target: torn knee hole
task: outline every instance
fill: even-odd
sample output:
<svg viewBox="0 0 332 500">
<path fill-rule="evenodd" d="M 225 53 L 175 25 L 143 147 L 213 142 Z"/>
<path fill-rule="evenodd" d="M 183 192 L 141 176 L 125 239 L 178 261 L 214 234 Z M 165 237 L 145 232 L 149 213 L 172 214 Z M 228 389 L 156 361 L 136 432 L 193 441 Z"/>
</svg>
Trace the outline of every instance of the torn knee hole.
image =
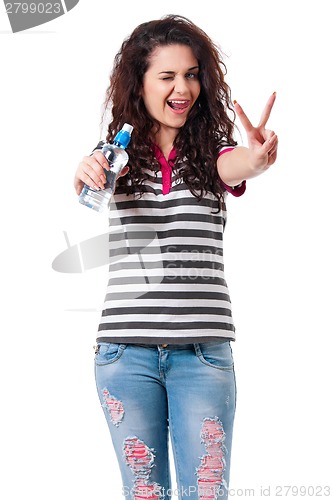
<svg viewBox="0 0 332 500">
<path fill-rule="evenodd" d="M 199 500 L 211 500 L 217 498 L 221 487 L 225 485 L 224 476 L 225 464 L 226 466 L 225 455 L 226 449 L 224 445 L 225 437 L 225 433 L 221 421 L 216 417 L 212 418 L 205 418 L 202 424 L 200 438 L 205 447 L 206 455 L 202 456 L 200 466 L 197 468 L 196 473 L 198 477 L 198 484 Z"/>
<path fill-rule="evenodd" d="M 119 426 L 119 425 L 123 419 L 124 415 L 124 409 L 122 401 L 118 400 L 114 396 L 110 395 L 109 391 L 105 388 L 102 392 L 103 398 L 103 406 L 107 411 L 110 416 L 112 422 L 115 426 Z"/>
<path fill-rule="evenodd" d="M 161 486 L 155 482 L 149 482 L 151 471 L 154 466 L 154 450 L 150 448 L 141 440 L 135 436 L 133 437 L 129 437 L 125 439 L 123 449 L 126 462 L 134 474 L 134 500 L 160 500 L 160 492 Z"/>
</svg>

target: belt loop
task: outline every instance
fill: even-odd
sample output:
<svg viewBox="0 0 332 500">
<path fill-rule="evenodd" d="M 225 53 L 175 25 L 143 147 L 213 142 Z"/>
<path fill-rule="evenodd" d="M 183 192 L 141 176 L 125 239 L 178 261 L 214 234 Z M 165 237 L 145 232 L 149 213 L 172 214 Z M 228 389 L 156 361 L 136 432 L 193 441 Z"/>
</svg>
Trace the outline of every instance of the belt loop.
<svg viewBox="0 0 332 500">
<path fill-rule="evenodd" d="M 199 355 L 197 356 L 201 355 L 201 352 L 200 345 L 201 344 L 197 343 L 192 344 L 194 345 L 194 350 L 195 348 L 196 355 Z"/>
</svg>

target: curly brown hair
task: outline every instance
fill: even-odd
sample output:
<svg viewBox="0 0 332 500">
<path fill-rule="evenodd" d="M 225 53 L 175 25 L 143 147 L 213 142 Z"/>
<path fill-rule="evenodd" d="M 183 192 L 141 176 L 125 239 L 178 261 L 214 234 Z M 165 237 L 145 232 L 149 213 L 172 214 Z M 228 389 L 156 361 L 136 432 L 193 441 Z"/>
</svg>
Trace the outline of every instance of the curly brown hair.
<svg viewBox="0 0 332 500">
<path fill-rule="evenodd" d="M 182 178 L 193 195 L 201 199 L 207 191 L 213 193 L 219 201 L 219 208 L 224 189 L 220 181 L 216 167 L 216 162 L 220 148 L 225 144 L 236 145 L 233 137 L 234 127 L 234 112 L 231 106 L 230 88 L 225 81 L 226 67 L 222 59 L 221 51 L 212 41 L 207 34 L 185 17 L 176 15 L 167 15 L 160 19 L 140 24 L 123 43 L 115 58 L 105 101 L 105 111 L 111 106 L 111 121 L 108 126 L 107 141 L 112 141 L 118 131 L 126 121 L 134 127 L 130 144 L 127 149 L 130 160 L 130 169 L 127 176 L 120 178 L 118 185 L 127 192 L 143 192 L 143 185 L 146 178 L 145 169 L 150 168 L 156 171 L 159 167 L 154 157 L 152 146 L 153 142 L 152 130 L 159 126 L 147 112 L 141 93 L 144 75 L 148 68 L 151 54 L 156 47 L 174 44 L 190 46 L 199 64 L 199 79 L 201 88 L 199 96 L 190 112 L 184 125 L 179 131 L 174 143 L 177 153 L 177 159 L 174 167 L 178 176 Z M 231 111 L 233 119 L 228 116 Z"/>
</svg>

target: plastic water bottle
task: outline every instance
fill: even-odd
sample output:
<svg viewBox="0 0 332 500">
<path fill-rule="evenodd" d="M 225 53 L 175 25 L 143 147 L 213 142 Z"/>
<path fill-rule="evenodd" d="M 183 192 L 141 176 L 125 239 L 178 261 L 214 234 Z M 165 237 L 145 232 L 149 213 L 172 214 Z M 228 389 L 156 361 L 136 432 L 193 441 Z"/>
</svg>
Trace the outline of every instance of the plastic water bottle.
<svg viewBox="0 0 332 500">
<path fill-rule="evenodd" d="M 122 170 L 126 165 L 129 159 L 127 152 L 125 150 L 129 143 L 131 138 L 132 126 L 126 123 L 118 133 L 115 138 L 113 144 L 105 143 L 101 151 L 104 155 L 109 163 L 110 169 L 108 172 L 105 168 L 106 183 L 104 189 L 100 190 L 95 190 L 85 184 L 79 196 L 79 202 L 84 205 L 97 211 L 101 212 L 108 209 L 109 203 L 114 192 L 117 179 Z"/>
</svg>

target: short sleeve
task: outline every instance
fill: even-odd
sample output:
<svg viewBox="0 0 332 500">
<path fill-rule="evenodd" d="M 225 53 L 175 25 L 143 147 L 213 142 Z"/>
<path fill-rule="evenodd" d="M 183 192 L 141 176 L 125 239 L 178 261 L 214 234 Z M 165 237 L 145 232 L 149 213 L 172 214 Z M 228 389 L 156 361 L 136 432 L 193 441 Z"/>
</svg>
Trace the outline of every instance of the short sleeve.
<svg viewBox="0 0 332 500">
<path fill-rule="evenodd" d="M 222 179 L 220 179 L 220 181 L 224 189 L 231 194 L 236 197 L 243 195 L 246 190 L 246 180 L 243 180 L 241 183 L 236 186 L 229 186 L 222 181 Z M 224 146 L 224 148 L 223 146 L 219 152 L 218 157 L 218 158 L 223 154 L 230 151 L 234 150 L 234 146 Z"/>
<path fill-rule="evenodd" d="M 101 140 L 97 145 L 92 151 L 90 154 L 90 156 L 96 151 L 97 151 L 101 150 L 104 145 L 106 142 L 105 140 Z"/>
</svg>

